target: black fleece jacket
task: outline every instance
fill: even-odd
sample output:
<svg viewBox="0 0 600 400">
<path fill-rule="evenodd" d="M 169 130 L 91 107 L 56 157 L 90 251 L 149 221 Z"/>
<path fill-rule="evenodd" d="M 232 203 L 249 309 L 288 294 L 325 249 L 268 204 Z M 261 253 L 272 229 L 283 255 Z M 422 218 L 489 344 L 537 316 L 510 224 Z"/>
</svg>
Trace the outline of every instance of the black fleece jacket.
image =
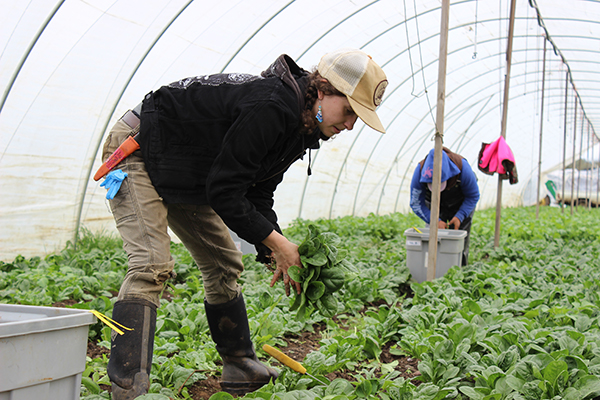
<svg viewBox="0 0 600 400">
<path fill-rule="evenodd" d="M 168 85 L 148 94 L 143 101 L 139 142 L 150 179 L 164 201 L 173 204 L 209 204 L 238 236 L 258 246 L 274 229 L 280 231 L 273 206 L 275 189 L 292 163 L 303 156 L 307 148 L 318 148 L 319 139 L 324 138 L 318 129 L 308 135 L 299 133 L 301 111 L 304 107 L 304 96 L 308 73 L 297 65 L 287 55 L 282 55 L 260 76 L 241 74 L 220 74 L 188 78 Z"/>
</svg>

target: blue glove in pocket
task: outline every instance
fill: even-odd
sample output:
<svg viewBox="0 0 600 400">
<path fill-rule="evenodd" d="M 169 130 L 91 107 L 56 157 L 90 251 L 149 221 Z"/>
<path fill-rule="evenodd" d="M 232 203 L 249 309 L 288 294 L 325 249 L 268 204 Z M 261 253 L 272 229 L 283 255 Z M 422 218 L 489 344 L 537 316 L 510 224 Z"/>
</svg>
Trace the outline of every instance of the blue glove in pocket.
<svg viewBox="0 0 600 400">
<path fill-rule="evenodd" d="M 113 199 L 116 194 L 120 188 L 123 181 L 128 174 L 119 169 L 111 172 L 107 174 L 105 180 L 99 186 L 104 187 L 108 190 L 106 197 L 108 200 Z"/>
</svg>

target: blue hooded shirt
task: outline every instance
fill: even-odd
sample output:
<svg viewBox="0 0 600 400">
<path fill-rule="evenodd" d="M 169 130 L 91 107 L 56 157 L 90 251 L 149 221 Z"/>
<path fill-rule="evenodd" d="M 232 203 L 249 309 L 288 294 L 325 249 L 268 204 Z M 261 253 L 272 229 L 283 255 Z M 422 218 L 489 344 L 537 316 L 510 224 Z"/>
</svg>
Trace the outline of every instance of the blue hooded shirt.
<svg viewBox="0 0 600 400">
<path fill-rule="evenodd" d="M 476 206 L 480 196 L 475 174 L 466 159 L 463 158 L 462 167 L 462 171 L 448 156 L 445 151 L 442 151 L 442 167 L 441 182 L 445 182 L 455 176 L 460 175 L 460 189 L 464 197 L 464 199 L 459 209 L 455 215 L 462 223 L 467 216 L 471 215 Z M 411 183 L 411 192 L 410 205 L 415 214 L 427 223 L 430 223 L 430 209 L 426 201 L 426 194 L 430 191 L 427 184 L 432 182 L 433 172 L 434 148 L 428 153 L 422 168 L 419 162 L 416 168 Z"/>
<path fill-rule="evenodd" d="M 461 170 L 451 161 L 446 152 L 442 151 L 442 167 L 441 182 L 447 181 L 449 179 L 461 173 Z M 426 159 L 421 172 L 420 177 L 420 182 L 425 183 L 432 183 L 434 160 L 434 150 L 436 149 L 431 149 Z"/>
</svg>

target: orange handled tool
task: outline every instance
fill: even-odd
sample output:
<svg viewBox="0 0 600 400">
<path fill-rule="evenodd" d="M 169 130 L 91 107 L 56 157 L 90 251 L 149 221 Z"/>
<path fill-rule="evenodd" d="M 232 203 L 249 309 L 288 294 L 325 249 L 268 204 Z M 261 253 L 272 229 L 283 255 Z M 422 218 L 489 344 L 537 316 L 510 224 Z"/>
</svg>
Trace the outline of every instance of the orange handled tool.
<svg viewBox="0 0 600 400">
<path fill-rule="evenodd" d="M 281 351 L 266 344 L 264 344 L 262 348 L 267 353 L 279 361 L 283 364 L 297 372 L 304 375 L 305 374 L 320 382 L 322 382 L 312 375 L 308 373 L 306 369 L 299 363 L 283 353 Z"/>
<path fill-rule="evenodd" d="M 94 176 L 94 180 L 97 181 L 103 177 L 114 167 L 140 147 L 136 139 L 138 137 L 139 133 L 132 137 L 128 137 L 111 155 L 102 165 L 98 170 Z"/>
</svg>

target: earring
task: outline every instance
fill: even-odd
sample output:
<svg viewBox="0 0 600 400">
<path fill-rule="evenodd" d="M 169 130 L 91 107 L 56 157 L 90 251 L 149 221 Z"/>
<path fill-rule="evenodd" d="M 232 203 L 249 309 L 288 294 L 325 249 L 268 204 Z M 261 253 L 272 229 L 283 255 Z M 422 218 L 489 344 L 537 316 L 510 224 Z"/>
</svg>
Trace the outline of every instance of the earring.
<svg viewBox="0 0 600 400">
<path fill-rule="evenodd" d="M 315 117 L 319 123 L 322 123 L 323 121 L 322 108 L 320 104 L 319 103 L 318 111 Z"/>
</svg>

